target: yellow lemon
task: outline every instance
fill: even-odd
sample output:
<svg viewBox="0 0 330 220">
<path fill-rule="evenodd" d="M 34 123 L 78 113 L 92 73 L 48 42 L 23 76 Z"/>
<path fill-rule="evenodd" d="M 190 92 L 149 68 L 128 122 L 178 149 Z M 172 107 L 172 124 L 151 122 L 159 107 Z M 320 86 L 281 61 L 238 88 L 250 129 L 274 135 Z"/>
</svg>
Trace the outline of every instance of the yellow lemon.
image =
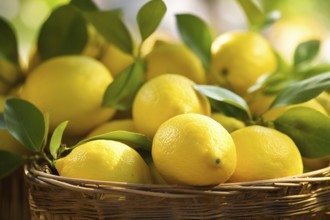
<svg viewBox="0 0 330 220">
<path fill-rule="evenodd" d="M 235 182 L 252 181 L 277 178 L 301 174 L 303 171 L 302 157 L 295 143 L 286 135 L 274 129 L 256 125 L 248 126 L 237 130 L 231 133 L 233 139 L 236 147 L 237 155 L 237 165 L 235 171 L 229 180 L 229 182 Z"/>
<path fill-rule="evenodd" d="M 205 185 L 213 185 L 225 182 L 232 174 L 236 166 L 236 152 L 234 143 L 230 135 L 224 127 L 210 117 L 204 115 L 193 113 L 189 113 L 172 117 L 161 125 L 157 131 L 153 140 L 152 149 L 152 156 L 155 166 L 161 175 L 168 183 L 200 186 Z"/>
<path fill-rule="evenodd" d="M 132 148 L 120 142 L 108 140 L 94 140 L 76 147 L 66 156 L 57 160 L 55 166 L 60 175 L 66 177 L 87 179 L 105 181 L 110 181 L 134 183 L 151 183 L 151 177 L 149 168 L 141 156 Z"/>
<path fill-rule="evenodd" d="M 267 111 L 271 104 L 274 100 L 276 96 L 272 95 L 268 95 L 263 93 L 264 92 L 257 92 L 255 93 L 251 93 L 244 97 L 247 102 L 252 115 L 257 117 L 260 116 Z"/>
<path fill-rule="evenodd" d="M 272 48 L 267 40 L 263 36 L 256 32 L 248 31 L 231 31 L 220 35 L 216 38 L 212 44 L 212 57 L 210 69 L 210 74 L 213 74 L 216 81 L 222 86 L 233 91 L 242 96 L 246 94 L 248 88 L 255 84 L 258 78 L 264 74 L 274 72 L 277 66 L 276 62 L 277 62 Z"/>
<path fill-rule="evenodd" d="M 162 74 L 169 73 L 174 73 L 186 76 L 193 81 L 198 84 L 205 84 L 206 80 L 206 76 L 201 62 L 198 57 L 183 44 L 165 42 L 161 41 L 157 41 L 154 46 L 152 50 L 145 56 L 146 68 L 146 76 L 148 80 Z"/>
<path fill-rule="evenodd" d="M 241 121 L 233 117 L 230 117 L 225 115 L 221 113 L 220 113 L 215 112 L 211 114 L 211 118 L 212 118 L 222 125 L 227 131 L 231 133 L 232 132 L 235 130 L 236 130 L 245 126 L 245 124 Z"/>
<path fill-rule="evenodd" d="M 112 120 L 104 123 L 92 130 L 88 135 L 88 137 L 96 136 L 99 135 L 113 131 L 122 130 L 132 132 L 136 132 L 136 130 L 132 119 L 119 119 L 115 120 Z"/>
<path fill-rule="evenodd" d="M 204 96 L 199 93 L 193 88 L 194 82 L 186 77 L 175 74 L 163 74 L 148 81 L 139 89 L 134 100 L 132 108 L 132 112 L 134 124 L 138 132 L 145 134 L 150 137 L 154 135 L 159 126 L 168 119 L 176 115 L 193 112 L 208 115 L 212 114 L 211 113 L 209 100 Z"/>
<path fill-rule="evenodd" d="M 107 87 L 113 80 L 111 75 L 104 65 L 98 61 L 89 57 L 78 55 L 72 56 L 63 56 L 50 59 L 36 67 L 28 76 L 21 92 L 21 97 L 36 105 L 42 112 L 49 112 L 50 116 L 50 129 L 51 131 L 62 122 L 68 120 L 69 122 L 66 134 L 74 136 L 84 135 L 92 129 L 110 119 L 115 113 L 114 109 L 101 107 L 104 93 Z"/>
<path fill-rule="evenodd" d="M 265 120 L 269 121 L 274 120 L 279 116 L 285 112 L 287 110 L 294 107 L 304 106 L 305 107 L 309 107 L 318 111 L 325 115 L 327 115 L 327 114 L 326 110 L 322 107 L 322 105 L 318 103 L 315 99 L 312 99 L 306 102 L 292 105 L 284 106 L 273 108 L 265 112 L 262 116 L 264 119 Z"/>
<path fill-rule="evenodd" d="M 114 78 L 131 65 L 132 65 L 134 61 L 134 57 L 131 55 L 124 52 L 115 46 L 111 44 L 106 44 L 104 51 L 100 59 L 100 60 L 109 70 L 113 76 Z"/>
</svg>

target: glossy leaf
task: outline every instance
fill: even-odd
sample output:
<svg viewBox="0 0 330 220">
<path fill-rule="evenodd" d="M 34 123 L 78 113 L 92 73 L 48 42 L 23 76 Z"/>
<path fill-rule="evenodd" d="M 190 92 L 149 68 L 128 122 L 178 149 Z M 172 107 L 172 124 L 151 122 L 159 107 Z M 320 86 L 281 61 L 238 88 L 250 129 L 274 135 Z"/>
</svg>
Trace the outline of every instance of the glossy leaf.
<svg viewBox="0 0 330 220">
<path fill-rule="evenodd" d="M 141 7 L 138 13 L 137 17 L 137 21 L 140 33 L 143 41 L 147 38 L 156 30 L 160 23 L 166 12 L 166 6 L 162 0 L 151 0 Z"/>
<path fill-rule="evenodd" d="M 143 70 L 143 64 L 141 60 L 137 60 L 132 66 L 123 72 L 117 77 L 114 80 L 108 87 L 105 93 L 103 100 L 103 106 L 112 107 L 118 109 L 124 110 L 129 108 L 132 104 L 135 94 L 140 87 L 142 83 L 144 71 Z"/>
<path fill-rule="evenodd" d="M 271 105 L 271 108 L 293 104 L 301 103 L 309 100 L 315 97 L 325 90 L 329 87 L 330 87 L 330 72 L 320 74 L 306 79 L 301 81 L 296 82 L 292 82 L 288 87 L 281 92 L 279 94 L 275 99 Z"/>
<path fill-rule="evenodd" d="M 62 143 L 62 137 L 65 129 L 66 129 L 68 122 L 69 121 L 64 121 L 57 126 L 52 135 L 49 146 L 50 153 L 54 159 L 57 159 L 58 155 L 58 150 L 60 147 Z"/>
<path fill-rule="evenodd" d="M 237 1 L 243 10 L 249 23 L 250 29 L 254 30 L 258 30 L 263 25 L 265 20 L 265 16 L 261 9 L 255 4 L 253 0 L 237 0 Z"/>
<path fill-rule="evenodd" d="M 88 20 L 105 39 L 119 48 L 123 51 L 129 54 L 133 54 L 133 41 L 131 36 L 127 28 L 116 11 L 93 11 L 91 12 L 86 12 L 85 15 Z"/>
<path fill-rule="evenodd" d="M 45 129 L 45 124 L 43 115 L 34 105 L 27 101 L 20 99 L 13 98 L 6 101 L 4 115 L 5 122 L 7 129 L 12 136 L 19 141 L 22 145 L 35 152 L 40 152 L 43 146 Z"/>
<path fill-rule="evenodd" d="M 0 180 L 10 174 L 22 165 L 24 161 L 23 157 L 18 154 L 16 154 L 9 152 L 1 150 L 0 151 Z"/>
<path fill-rule="evenodd" d="M 87 26 L 87 22 L 83 16 L 74 6 L 70 5 L 64 5 L 54 10 L 52 13 L 42 26 L 39 33 L 38 40 L 38 50 L 42 59 L 45 60 L 55 56 L 73 54 L 80 54 L 86 46 L 88 39 Z"/>
<path fill-rule="evenodd" d="M 326 156 L 330 155 L 330 118 L 315 110 L 311 108 L 305 107 L 296 107 L 289 110 L 285 112 L 274 121 L 275 128 L 280 131 L 286 134 L 295 142 L 299 149 L 303 157 L 314 158 Z"/>
<path fill-rule="evenodd" d="M 190 14 L 177 14 L 176 17 L 176 23 L 181 37 L 183 41 L 199 58 L 202 62 L 205 70 L 208 70 L 210 64 L 211 56 L 211 46 L 213 38 L 209 28 L 205 22 L 198 17 L 194 15 Z"/>
<path fill-rule="evenodd" d="M 274 22 L 278 21 L 281 17 L 281 12 L 279 10 L 276 10 L 272 11 L 266 14 L 262 25 L 260 28 L 265 28 L 272 25 Z"/>
<path fill-rule="evenodd" d="M 300 65 L 305 64 L 311 62 L 315 58 L 319 51 L 320 45 L 320 41 L 316 40 L 310 40 L 312 41 L 307 41 L 300 44 L 299 44 L 294 52 L 294 66 L 297 67 Z"/>
<path fill-rule="evenodd" d="M 130 132 L 126 131 L 118 130 L 119 131 L 114 131 L 110 132 L 83 140 L 78 143 L 75 147 L 87 142 L 94 140 L 102 139 L 119 141 L 134 144 L 129 146 L 131 146 L 137 149 L 139 148 L 144 150 L 151 151 L 151 147 L 152 143 L 150 139 L 144 135 L 139 133 Z"/>
<path fill-rule="evenodd" d="M 19 64 L 18 51 L 18 45 L 16 35 L 13 29 L 7 20 L 0 16 L 0 59 L 5 59 L 17 65 Z"/>
<path fill-rule="evenodd" d="M 225 103 L 226 105 L 230 105 L 241 110 L 241 112 L 243 112 L 249 117 L 247 118 L 251 118 L 251 116 L 249 108 L 245 100 L 238 95 L 234 93 L 229 90 L 216 86 L 208 85 L 194 85 L 193 87 L 199 92 L 209 98 L 212 99 L 214 104 L 217 102 Z"/>
</svg>

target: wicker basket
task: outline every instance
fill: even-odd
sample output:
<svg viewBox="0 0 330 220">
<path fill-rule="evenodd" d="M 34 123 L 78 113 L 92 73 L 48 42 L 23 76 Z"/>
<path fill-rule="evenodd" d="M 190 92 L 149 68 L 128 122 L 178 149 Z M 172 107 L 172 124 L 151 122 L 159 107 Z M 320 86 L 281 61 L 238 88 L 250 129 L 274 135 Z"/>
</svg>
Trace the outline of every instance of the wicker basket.
<svg viewBox="0 0 330 220">
<path fill-rule="evenodd" d="M 326 168 L 294 177 L 233 184 L 227 183 L 212 187 L 194 187 L 171 185 L 154 185 L 132 184 L 113 182 L 82 180 L 61 177 L 50 173 L 47 167 L 39 165 L 36 161 L 25 165 L 25 176 L 29 191 L 30 212 L 33 219 L 52 219 L 56 220 L 67 219 L 300 219 L 330 219 L 330 166 Z"/>
</svg>

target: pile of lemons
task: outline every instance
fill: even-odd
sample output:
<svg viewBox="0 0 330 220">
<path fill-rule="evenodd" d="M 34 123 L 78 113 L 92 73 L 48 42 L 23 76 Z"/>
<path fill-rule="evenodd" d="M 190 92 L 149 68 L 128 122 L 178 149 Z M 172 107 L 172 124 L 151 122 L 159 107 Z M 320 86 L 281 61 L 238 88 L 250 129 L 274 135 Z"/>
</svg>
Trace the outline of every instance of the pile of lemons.
<svg viewBox="0 0 330 220">
<path fill-rule="evenodd" d="M 213 41 L 211 62 L 209 72 L 205 71 L 201 62 L 193 52 L 180 42 L 155 40 L 153 46 L 143 56 L 145 67 L 145 78 L 143 84 L 136 93 L 131 109 L 124 111 L 102 106 L 104 94 L 109 84 L 134 62 L 134 57 L 107 43 L 100 41 L 92 47 L 89 44 L 82 54 L 59 56 L 40 62 L 37 50 L 33 54 L 24 83 L 15 91 L 15 95 L 32 103 L 42 111 L 49 114 L 50 132 L 61 122 L 68 120 L 69 123 L 63 140 L 73 142 L 80 139 L 118 130 L 140 133 L 145 135 L 152 141 L 151 160 L 147 161 L 129 144 L 111 140 L 93 140 L 76 147 L 67 155 L 57 160 L 55 166 L 60 176 L 97 180 L 129 182 L 127 183 L 179 184 L 196 186 L 215 185 L 226 182 L 252 181 L 283 177 L 301 174 L 304 168 L 303 159 L 295 143 L 286 135 L 272 128 L 259 125 L 248 125 L 237 119 L 226 116 L 213 110 L 209 99 L 194 89 L 192 85 L 201 84 L 218 85 L 237 93 L 249 103 L 253 115 L 273 119 L 292 106 L 276 108 L 269 111 L 267 109 L 274 97 L 259 95 L 251 98 L 247 90 L 263 75 L 274 71 L 277 67 L 277 60 L 269 43 L 261 34 L 250 31 L 233 31 L 222 34 Z M 327 115 L 326 109 L 315 99 L 307 103 L 299 104 L 311 107 Z"/>
</svg>

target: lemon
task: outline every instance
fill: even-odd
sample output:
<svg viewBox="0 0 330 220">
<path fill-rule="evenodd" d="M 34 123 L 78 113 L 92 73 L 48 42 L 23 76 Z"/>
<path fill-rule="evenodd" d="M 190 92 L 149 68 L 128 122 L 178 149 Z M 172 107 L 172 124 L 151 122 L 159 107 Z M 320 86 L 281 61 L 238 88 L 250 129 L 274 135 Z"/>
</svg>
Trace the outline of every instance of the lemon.
<svg viewBox="0 0 330 220">
<path fill-rule="evenodd" d="M 201 62 L 196 55 L 185 46 L 185 45 L 177 43 L 172 43 L 160 41 L 157 41 L 151 51 L 145 56 L 146 68 L 146 76 L 148 80 L 162 74 L 169 73 L 173 73 L 183 75 L 194 81 L 195 83 L 200 84 L 204 84 L 206 81 L 206 76 Z"/>
<path fill-rule="evenodd" d="M 151 178 L 150 171 L 147 164 L 146 164 L 141 156 L 132 148 L 118 141 L 106 140 L 94 140 L 76 147 L 66 156 L 57 160 L 55 166 L 59 174 L 60 175 L 66 177 L 87 179 L 105 181 L 111 181 L 133 183 L 151 183 Z"/>
<path fill-rule="evenodd" d="M 193 113 L 188 113 L 175 116 L 171 118 L 162 124 L 157 131 L 153 140 L 152 149 L 152 156 L 155 166 L 166 182 L 174 184 L 195 185 L 193 186 L 213 185 L 225 182 L 232 174 L 236 166 L 236 152 L 234 143 L 230 135 L 224 127 L 210 117 L 204 115 Z"/>
<path fill-rule="evenodd" d="M 126 131 L 132 132 L 136 132 L 133 121 L 132 119 L 119 119 L 115 120 L 112 120 L 104 123 L 92 130 L 87 136 L 90 137 L 99 135 L 113 131 L 121 130 Z"/>
<path fill-rule="evenodd" d="M 269 95 L 265 94 L 262 92 L 258 92 L 256 93 L 252 93 L 244 97 L 247 102 L 252 115 L 257 117 L 260 116 L 266 112 L 269 108 L 271 104 L 274 100 L 277 97 L 274 95 Z"/>
<path fill-rule="evenodd" d="M 134 60 L 133 56 L 124 52 L 115 46 L 111 44 L 106 44 L 104 51 L 100 59 L 100 60 L 109 70 L 113 76 L 114 78 L 120 74 L 123 71 L 133 64 Z"/>
<path fill-rule="evenodd" d="M 299 106 L 307 107 L 311 108 L 320 112 L 325 115 L 328 115 L 326 111 L 322 106 L 322 105 L 318 103 L 315 99 L 312 99 L 305 102 L 297 104 L 285 106 L 278 107 L 270 109 L 263 114 L 262 116 L 266 121 L 274 120 L 279 116 L 289 109 L 295 107 L 301 107 Z"/>
<path fill-rule="evenodd" d="M 196 113 L 204 114 L 209 116 L 211 113 L 209 100 L 204 96 L 199 93 L 192 87 L 195 83 L 186 77 L 176 74 L 163 74 L 147 81 L 138 91 L 134 100 L 132 108 L 133 121 L 137 131 L 153 138 L 153 136 L 160 125 L 168 119 L 178 114 L 191 113 L 191 112 Z"/>
<path fill-rule="evenodd" d="M 211 114 L 211 118 L 212 118 L 222 125 L 228 132 L 233 132 L 233 131 L 243 127 L 246 125 L 241 121 L 233 117 L 230 117 L 225 115 L 221 113 L 220 113 L 215 112 Z"/>
<path fill-rule="evenodd" d="M 272 48 L 268 41 L 263 36 L 256 32 L 248 31 L 229 31 L 220 35 L 213 41 L 211 50 L 212 52 L 212 56 L 210 68 L 210 74 L 213 74 L 216 81 L 222 86 L 233 91 L 242 96 L 243 96 L 247 93 L 247 89 L 256 83 L 257 79 L 264 74 L 274 72 L 277 66 L 277 61 Z"/>
<path fill-rule="evenodd" d="M 75 136 L 84 135 L 92 129 L 110 119 L 115 113 L 115 109 L 101 107 L 104 93 L 107 87 L 113 80 L 111 75 L 104 65 L 98 61 L 89 57 L 78 55 L 71 56 L 66 56 L 56 57 L 46 61 L 38 66 L 28 75 L 25 83 L 21 91 L 21 97 L 34 104 L 43 112 L 49 112 L 50 116 L 50 132 L 62 122 L 68 120 L 69 122 L 66 133 L 71 136 Z"/>
<path fill-rule="evenodd" d="M 237 165 L 235 170 L 228 182 L 235 182 L 252 181 L 276 178 L 284 177 L 301 174 L 303 171 L 302 157 L 295 143 L 286 135 L 274 129 L 257 125 L 249 126 L 237 130 L 231 133 L 233 139 L 236 147 L 237 155 Z"/>
</svg>

